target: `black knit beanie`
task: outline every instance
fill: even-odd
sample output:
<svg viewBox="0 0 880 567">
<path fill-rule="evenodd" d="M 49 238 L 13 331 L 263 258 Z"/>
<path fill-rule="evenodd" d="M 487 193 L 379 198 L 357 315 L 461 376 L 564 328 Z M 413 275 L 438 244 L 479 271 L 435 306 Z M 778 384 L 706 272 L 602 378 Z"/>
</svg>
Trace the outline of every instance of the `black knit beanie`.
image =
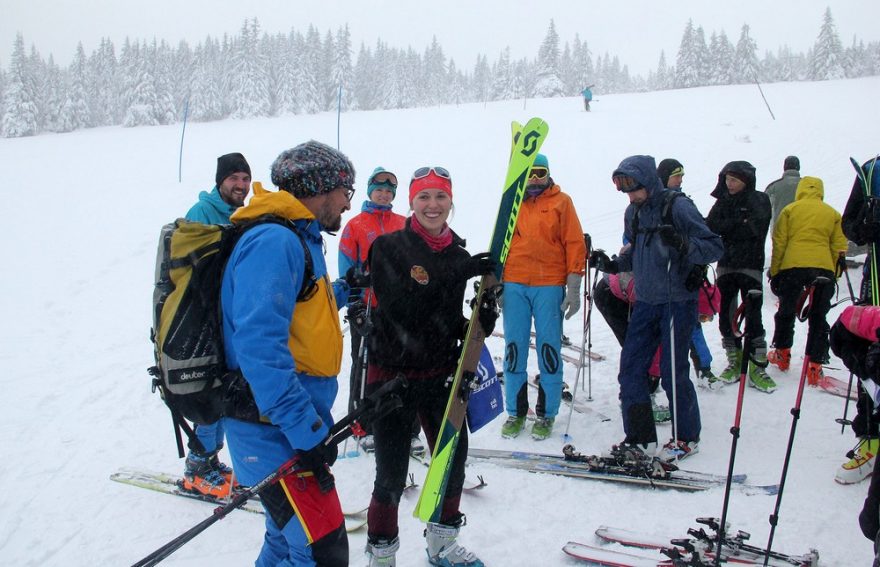
<svg viewBox="0 0 880 567">
<path fill-rule="evenodd" d="M 215 184 L 219 187 L 226 178 L 235 173 L 244 172 L 251 176 L 251 170 L 247 161 L 241 153 L 228 153 L 217 158 L 217 166 L 215 178 Z"/>
</svg>

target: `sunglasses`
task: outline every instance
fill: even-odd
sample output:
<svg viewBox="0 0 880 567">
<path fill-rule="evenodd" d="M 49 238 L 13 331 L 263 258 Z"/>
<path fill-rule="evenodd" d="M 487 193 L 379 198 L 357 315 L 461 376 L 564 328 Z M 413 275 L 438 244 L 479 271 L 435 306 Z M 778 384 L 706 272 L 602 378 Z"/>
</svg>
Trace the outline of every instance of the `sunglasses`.
<svg viewBox="0 0 880 567">
<path fill-rule="evenodd" d="M 448 170 L 442 167 L 436 166 L 431 167 L 421 167 L 416 170 L 413 174 L 412 180 L 421 179 L 428 176 L 432 172 L 436 175 L 440 177 L 451 181 L 451 176 Z"/>
<path fill-rule="evenodd" d="M 643 186 L 636 180 L 630 176 L 622 175 L 614 175 L 612 180 L 618 191 L 626 193 L 633 192 L 643 188 Z"/>
<path fill-rule="evenodd" d="M 398 184 L 397 177 L 393 173 L 387 172 L 382 172 L 377 174 L 371 179 L 370 184 L 378 186 L 386 186 L 396 188 Z"/>
<path fill-rule="evenodd" d="M 547 168 L 539 167 L 535 168 L 532 168 L 528 177 L 533 178 L 542 179 L 546 178 L 549 172 Z"/>
</svg>

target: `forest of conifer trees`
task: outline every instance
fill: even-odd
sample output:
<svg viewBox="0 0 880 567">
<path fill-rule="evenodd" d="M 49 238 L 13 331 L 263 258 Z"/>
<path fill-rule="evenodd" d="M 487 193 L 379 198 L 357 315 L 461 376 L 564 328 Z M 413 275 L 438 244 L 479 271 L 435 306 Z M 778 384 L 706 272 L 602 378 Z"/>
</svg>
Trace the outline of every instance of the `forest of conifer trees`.
<svg viewBox="0 0 880 567">
<path fill-rule="evenodd" d="M 330 111 L 390 109 L 511 99 L 575 96 L 588 84 L 595 84 L 594 93 L 617 93 L 740 83 L 840 79 L 880 74 L 880 42 L 853 41 L 843 48 L 829 8 L 824 15 L 812 48 L 797 54 L 785 45 L 761 54 L 745 23 L 735 44 L 723 32 L 712 31 L 708 41 L 704 28 L 688 20 L 674 62 L 661 51 L 657 67 L 645 77 L 631 75 L 627 65 L 609 53 L 594 54 L 579 35 L 561 45 L 553 19 L 534 58 L 513 59 L 507 47 L 492 60 L 480 53 L 471 68 L 459 67 L 435 39 L 423 52 L 389 45 L 381 40 L 354 50 L 348 25 L 322 34 L 316 27 L 272 35 L 262 32 L 257 19 L 245 20 L 236 36 L 208 37 L 193 47 L 183 40 L 175 48 L 160 40 L 127 39 L 120 48 L 106 38 L 88 55 L 80 42 L 68 67 L 59 66 L 51 55 L 45 60 L 34 45 L 26 51 L 23 35 L 17 34 L 7 69 L 0 68 L 0 136 L 15 137 L 109 125 L 135 126 L 169 124 L 185 119 L 202 121 Z"/>
</svg>

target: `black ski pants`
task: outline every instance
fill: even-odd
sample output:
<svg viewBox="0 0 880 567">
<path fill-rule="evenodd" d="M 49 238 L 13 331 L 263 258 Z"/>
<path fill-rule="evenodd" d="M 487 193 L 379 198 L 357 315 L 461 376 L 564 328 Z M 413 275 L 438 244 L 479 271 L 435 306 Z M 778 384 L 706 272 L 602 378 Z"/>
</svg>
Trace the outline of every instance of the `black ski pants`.
<svg viewBox="0 0 880 567">
<path fill-rule="evenodd" d="M 808 318 L 808 333 L 805 352 L 814 363 L 826 363 L 829 359 L 829 325 L 826 319 L 835 290 L 834 284 L 835 278 L 833 272 L 818 268 L 792 268 L 779 272 L 774 278 L 772 287 L 779 298 L 779 306 L 774 318 L 775 322 L 775 329 L 772 343 L 775 348 L 790 349 L 793 345 L 795 321 L 799 299 L 804 291 L 814 284 L 817 277 L 829 278 L 830 283 L 826 285 L 815 285 Z"/>
</svg>

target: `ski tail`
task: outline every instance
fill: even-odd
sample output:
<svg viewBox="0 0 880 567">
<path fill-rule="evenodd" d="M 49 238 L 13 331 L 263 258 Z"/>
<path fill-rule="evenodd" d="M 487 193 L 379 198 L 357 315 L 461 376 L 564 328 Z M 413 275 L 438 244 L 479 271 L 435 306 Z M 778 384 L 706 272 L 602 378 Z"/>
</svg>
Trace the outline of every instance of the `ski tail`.
<svg viewBox="0 0 880 567">
<path fill-rule="evenodd" d="M 466 411 L 467 395 L 462 392 L 463 381 L 467 383 L 476 376 L 479 359 L 485 338 L 485 332 L 477 322 L 478 309 L 473 309 L 462 351 L 450 390 L 449 397 L 432 456 L 430 465 L 414 515 L 423 521 L 439 521 L 440 512 Z M 516 123 L 512 124 L 514 140 L 500 205 L 490 245 L 490 255 L 498 264 L 497 272 L 482 277 L 477 293 L 478 303 L 483 293 L 498 285 L 507 255 L 521 204 L 524 197 L 529 172 L 550 127 L 541 118 L 533 118 L 518 132 Z"/>
</svg>

